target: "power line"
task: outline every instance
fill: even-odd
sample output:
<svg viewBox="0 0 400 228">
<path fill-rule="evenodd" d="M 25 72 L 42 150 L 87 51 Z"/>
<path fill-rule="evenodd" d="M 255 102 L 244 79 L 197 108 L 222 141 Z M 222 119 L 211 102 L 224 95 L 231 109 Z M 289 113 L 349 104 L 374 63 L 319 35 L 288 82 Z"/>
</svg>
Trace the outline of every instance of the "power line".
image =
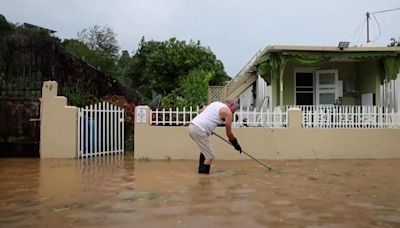
<svg viewBox="0 0 400 228">
<path fill-rule="evenodd" d="M 377 11 L 369 13 L 370 14 L 375 14 L 387 12 L 393 11 L 400 10 L 400 8 L 393 8 L 395 9 L 391 9 L 385 10 Z"/>
<path fill-rule="evenodd" d="M 353 43 L 354 43 L 353 41 L 358 37 L 356 36 L 360 33 L 358 33 L 360 29 L 365 24 L 366 18 L 363 16 L 360 21 L 358 25 L 354 31 L 348 36 L 346 40 L 350 40 L 352 44 Z"/>
<path fill-rule="evenodd" d="M 370 15 L 379 14 L 379 13 L 383 13 L 387 12 L 400 10 L 400 8 L 394 8 L 392 9 L 384 10 L 372 12 L 371 13 L 369 12 L 366 13 L 367 25 L 367 43 L 371 42 L 370 41 L 369 36 L 369 23 Z M 380 27 L 379 24 L 376 19 L 374 15 L 374 17 L 378 25 L 380 31 Z M 381 31 L 380 32 L 381 34 Z"/>
<path fill-rule="evenodd" d="M 373 13 L 373 17 L 377 24 L 379 31 L 379 36 L 378 34 L 374 40 L 376 40 L 373 42 L 375 42 L 380 38 L 382 34 L 380 25 L 374 14 Z"/>
</svg>

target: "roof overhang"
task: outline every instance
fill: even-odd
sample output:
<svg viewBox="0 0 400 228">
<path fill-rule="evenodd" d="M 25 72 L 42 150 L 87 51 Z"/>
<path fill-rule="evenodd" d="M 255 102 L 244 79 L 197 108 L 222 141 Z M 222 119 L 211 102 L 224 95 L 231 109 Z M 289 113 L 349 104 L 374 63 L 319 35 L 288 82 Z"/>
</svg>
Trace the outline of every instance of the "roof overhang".
<svg viewBox="0 0 400 228">
<path fill-rule="evenodd" d="M 272 46 L 268 46 L 262 51 L 261 55 L 262 55 L 268 52 L 272 52 L 293 51 L 300 51 L 321 52 L 372 52 L 376 51 L 377 52 L 399 52 L 400 54 L 400 47 L 374 47 L 370 46 L 362 47 L 352 47 L 341 49 L 337 47 L 333 46 L 309 46 L 287 45 L 270 45 Z"/>
<path fill-rule="evenodd" d="M 342 48 L 330 46 L 299 46 L 277 45 L 273 45 L 271 46 L 267 46 L 257 57 L 252 65 L 256 67 L 257 73 L 263 77 L 268 82 L 271 74 L 279 78 L 279 75 L 282 75 L 287 61 L 290 61 L 302 65 L 318 64 L 326 61 L 339 62 L 362 61 L 368 59 L 377 59 L 382 60 L 385 68 L 385 76 L 391 79 L 396 79 L 400 67 L 400 47 L 377 47 L 373 46 L 357 47 Z"/>
</svg>

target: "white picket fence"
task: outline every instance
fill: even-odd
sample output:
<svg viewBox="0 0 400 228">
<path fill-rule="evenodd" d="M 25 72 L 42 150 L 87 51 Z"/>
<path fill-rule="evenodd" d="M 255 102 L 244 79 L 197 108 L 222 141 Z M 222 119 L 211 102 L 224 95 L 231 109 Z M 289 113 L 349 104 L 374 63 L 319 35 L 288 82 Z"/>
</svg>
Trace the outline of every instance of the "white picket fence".
<svg viewBox="0 0 400 228">
<path fill-rule="evenodd" d="M 376 106 L 325 106 L 321 105 L 317 106 L 293 106 L 277 107 L 273 110 L 260 111 L 240 108 L 234 114 L 233 127 L 260 127 L 283 128 L 288 127 L 288 109 L 294 107 L 300 108 L 302 113 L 302 127 L 307 128 L 400 128 L 400 113 L 395 113 L 394 110 L 390 110 L 384 107 Z M 177 126 L 188 125 L 193 118 L 198 114 L 199 107 L 194 108 L 190 107 L 189 109 L 184 108 L 180 109 L 176 108 L 172 109 L 150 110 L 150 125 Z"/>
<path fill-rule="evenodd" d="M 173 109 L 172 108 L 159 110 L 159 109 L 154 110 L 150 110 L 150 125 L 166 125 L 170 126 L 189 125 L 190 121 L 199 113 L 199 108 L 198 106 L 195 108 L 191 107 L 188 109 L 184 108 L 180 110 L 179 108 Z"/>
<path fill-rule="evenodd" d="M 243 109 L 242 107 L 234 113 L 234 116 L 232 126 L 237 127 L 287 127 L 287 113 L 277 109 L 274 111 L 268 111 L 263 112 L 251 111 L 248 109 Z M 152 110 L 150 112 L 150 125 L 176 126 L 189 125 L 190 121 L 197 115 L 199 111 L 199 107 L 195 108 L 191 107 L 187 109 L 185 108 L 181 109 L 177 108 L 172 109 Z"/>
<path fill-rule="evenodd" d="M 380 106 L 336 106 L 330 105 L 324 106 L 286 106 L 284 111 L 288 111 L 288 108 L 295 107 L 300 108 L 302 113 L 302 126 L 305 128 L 400 128 L 399 113 L 395 113 L 393 109 L 389 110 L 390 109 Z"/>
<path fill-rule="evenodd" d="M 124 110 L 109 103 L 104 102 L 93 105 L 91 105 L 78 109 L 78 155 L 82 158 L 94 156 L 99 156 L 113 154 L 120 154 L 124 153 Z"/>
<path fill-rule="evenodd" d="M 287 111 L 284 112 L 279 109 L 274 109 L 273 111 L 269 110 L 264 111 L 250 110 L 250 108 L 243 109 L 241 106 L 240 109 L 235 112 L 235 121 L 233 122 L 233 126 L 238 127 L 263 127 L 280 128 L 288 126 L 288 116 Z"/>
</svg>

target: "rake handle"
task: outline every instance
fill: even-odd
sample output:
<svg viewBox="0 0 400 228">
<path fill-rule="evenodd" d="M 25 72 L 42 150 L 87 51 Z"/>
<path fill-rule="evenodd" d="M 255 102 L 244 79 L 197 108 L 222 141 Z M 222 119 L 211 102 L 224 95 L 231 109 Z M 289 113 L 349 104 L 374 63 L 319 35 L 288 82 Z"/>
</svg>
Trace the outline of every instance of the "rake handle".
<svg viewBox="0 0 400 228">
<path fill-rule="evenodd" d="M 254 160 L 257 161 L 257 162 L 270 170 L 273 170 L 272 167 L 271 167 L 259 160 L 255 158 L 254 157 L 243 150 L 241 152 L 243 153 Z M 218 134 L 214 132 L 212 133 L 222 140 L 231 145 L 233 144 Z"/>
</svg>

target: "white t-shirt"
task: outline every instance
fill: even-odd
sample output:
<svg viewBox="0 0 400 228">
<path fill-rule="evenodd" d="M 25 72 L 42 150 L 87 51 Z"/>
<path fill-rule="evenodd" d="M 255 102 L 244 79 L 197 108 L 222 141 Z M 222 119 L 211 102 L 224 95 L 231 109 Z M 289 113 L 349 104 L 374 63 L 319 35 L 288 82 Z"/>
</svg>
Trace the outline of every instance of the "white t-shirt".
<svg viewBox="0 0 400 228">
<path fill-rule="evenodd" d="M 227 105 L 221 102 L 214 102 L 210 104 L 190 122 L 206 132 L 209 135 L 214 131 L 217 126 L 218 125 L 223 123 L 223 122 L 220 118 L 219 114 L 219 110 L 224 107 L 228 107 Z"/>
</svg>

